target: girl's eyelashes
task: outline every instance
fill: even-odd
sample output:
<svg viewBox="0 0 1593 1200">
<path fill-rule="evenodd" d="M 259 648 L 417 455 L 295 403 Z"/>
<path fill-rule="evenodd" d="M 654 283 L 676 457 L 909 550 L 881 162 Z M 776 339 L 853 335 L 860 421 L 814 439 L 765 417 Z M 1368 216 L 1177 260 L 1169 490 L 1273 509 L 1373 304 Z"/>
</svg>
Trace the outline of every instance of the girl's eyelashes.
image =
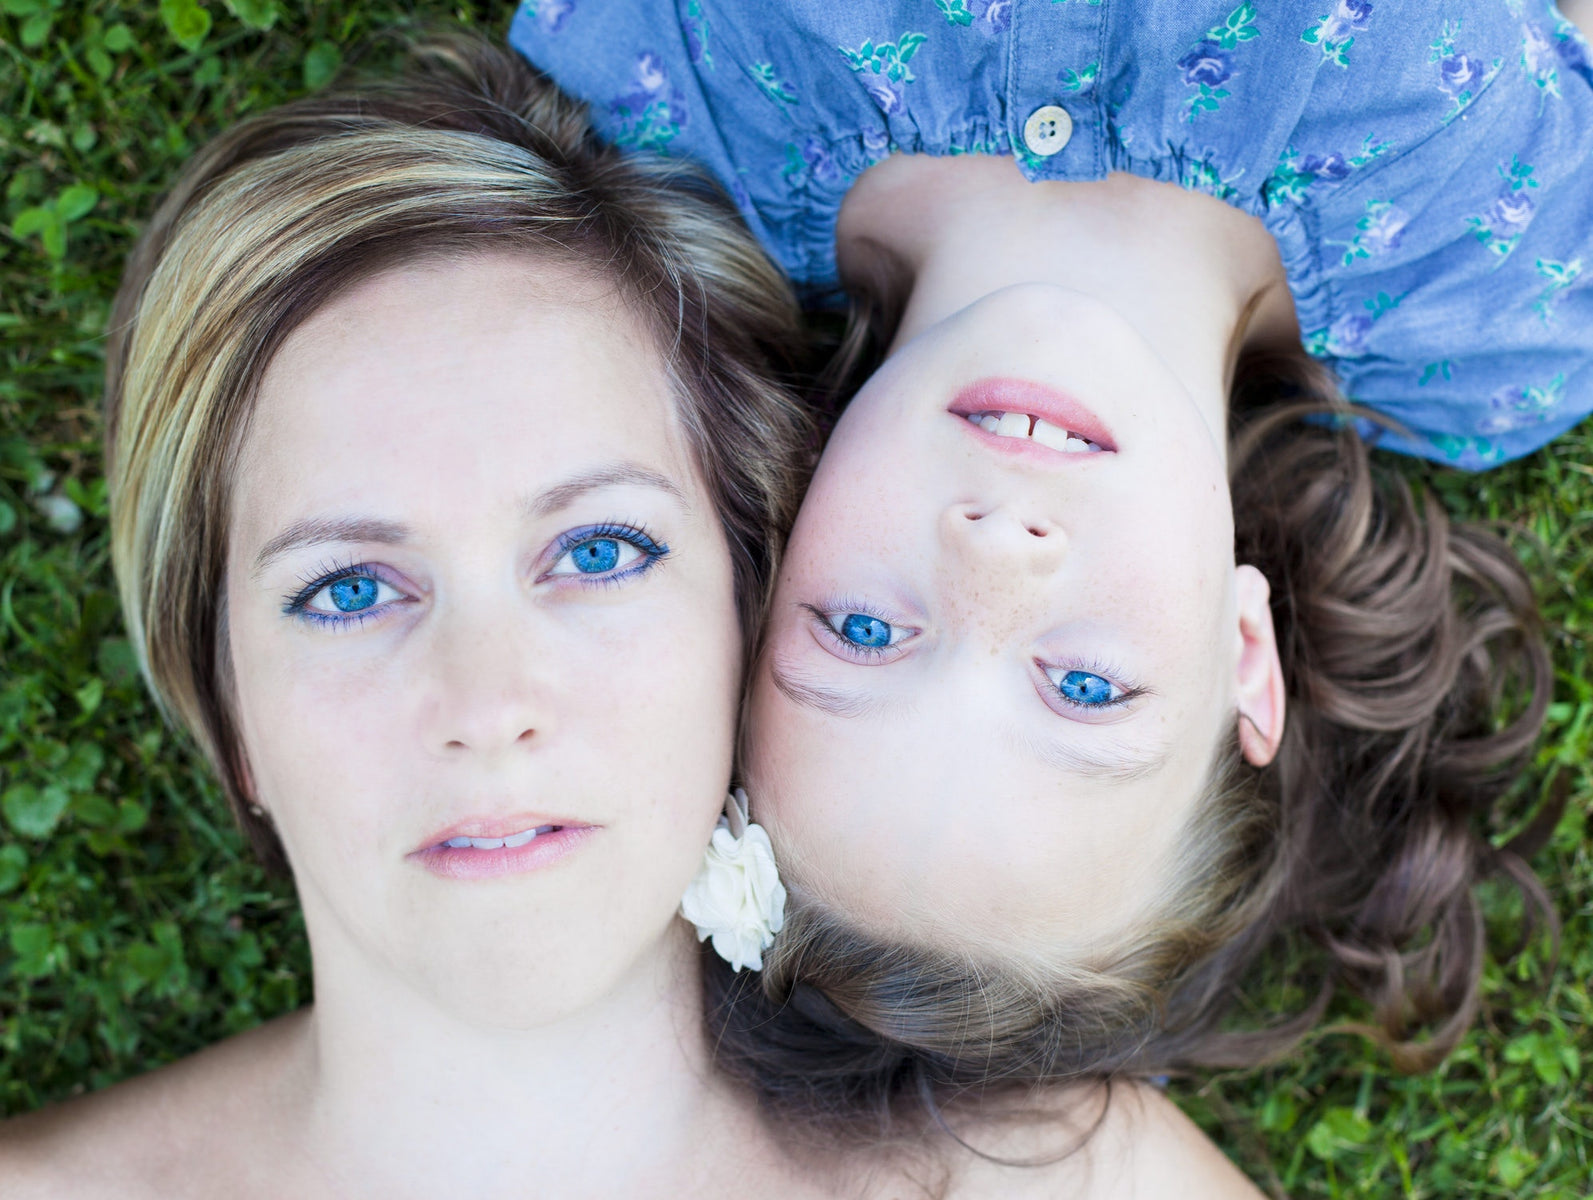
<svg viewBox="0 0 1593 1200">
<path fill-rule="evenodd" d="M 844 602 L 823 607 L 808 605 L 803 606 L 812 616 L 823 643 L 839 656 L 862 662 L 877 662 L 900 653 L 899 647 L 916 635 L 917 631 L 891 622 L 856 603 Z"/>
<path fill-rule="evenodd" d="M 668 546 L 656 540 L 641 527 L 629 524 L 605 523 L 580 528 L 561 534 L 555 543 L 557 557 L 541 579 L 566 577 L 588 586 L 606 586 L 640 575 L 662 561 L 671 551 Z"/>
<path fill-rule="evenodd" d="M 821 643 L 837 655 L 855 662 L 874 663 L 894 660 L 919 631 L 893 623 L 854 600 L 842 599 L 823 605 L 802 605 L 811 616 Z M 1053 709 L 1059 704 L 1081 713 L 1097 713 L 1120 707 L 1150 693 L 1150 689 L 1126 681 L 1126 674 L 1118 668 L 1098 661 L 1056 666 L 1038 663 L 1046 682 Z"/>
<path fill-rule="evenodd" d="M 1049 683 L 1053 698 L 1074 709 L 1097 712 L 1121 706 L 1147 693 L 1147 688 L 1118 682 L 1123 676 L 1119 670 L 1097 664 L 1054 666 L 1041 664 L 1042 672 Z"/>
<path fill-rule="evenodd" d="M 538 577 L 538 582 L 552 579 L 578 586 L 610 586 L 639 575 L 664 559 L 671 550 L 639 527 L 627 524 L 606 523 L 567 531 L 556 538 L 550 552 L 555 555 L 552 565 Z M 283 614 L 334 628 L 353 628 L 413 599 L 385 576 L 385 568 L 369 563 L 333 562 L 320 566 L 295 593 L 283 598 Z"/>
</svg>

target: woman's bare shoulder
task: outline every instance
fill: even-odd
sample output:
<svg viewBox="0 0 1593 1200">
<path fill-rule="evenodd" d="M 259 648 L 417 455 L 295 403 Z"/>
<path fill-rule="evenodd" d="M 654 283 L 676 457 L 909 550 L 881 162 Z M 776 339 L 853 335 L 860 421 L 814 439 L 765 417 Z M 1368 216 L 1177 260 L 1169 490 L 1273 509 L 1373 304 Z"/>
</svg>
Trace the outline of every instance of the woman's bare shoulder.
<svg viewBox="0 0 1593 1200">
<path fill-rule="evenodd" d="M 0 1124 L 0 1193 L 8 1200 L 37 1200 L 157 1197 L 174 1199 L 190 1195 L 249 1194 L 234 1171 L 249 1168 L 242 1159 L 268 1137 L 285 1105 L 302 1016 L 294 1014 L 229 1039 L 188 1058 L 123 1083 Z"/>
<path fill-rule="evenodd" d="M 1077 1200 L 1129 1200 L 1176 1195 L 1182 1200 L 1261 1200 L 1263 1195 L 1161 1090 L 1146 1084 L 1119 1080 L 1108 1086 L 1079 1087 L 1025 1107 L 1035 1118 L 1010 1123 L 991 1138 L 968 1139 L 993 1158 L 1041 1165 L 1009 1166 L 967 1156 L 950 1192 L 951 1200 L 1048 1200 L 1057 1196 Z"/>
</svg>

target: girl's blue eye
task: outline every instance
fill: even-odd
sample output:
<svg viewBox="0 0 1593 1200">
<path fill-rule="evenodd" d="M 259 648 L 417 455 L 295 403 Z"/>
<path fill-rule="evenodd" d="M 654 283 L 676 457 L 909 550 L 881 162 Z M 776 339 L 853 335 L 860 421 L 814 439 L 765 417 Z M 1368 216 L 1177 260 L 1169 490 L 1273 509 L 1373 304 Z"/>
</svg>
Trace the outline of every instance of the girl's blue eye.
<svg viewBox="0 0 1593 1200">
<path fill-rule="evenodd" d="M 884 648 L 891 644 L 892 626 L 876 617 L 858 613 L 849 613 L 842 620 L 838 631 L 845 639 L 855 645 L 866 648 Z"/>
<path fill-rule="evenodd" d="M 1121 690 L 1102 676 L 1084 670 L 1070 670 L 1060 674 L 1060 678 L 1053 676 L 1053 682 L 1064 699 L 1083 706 L 1097 706 L 1109 704 L 1121 697 Z"/>
<path fill-rule="evenodd" d="M 865 612 L 847 610 L 858 601 L 842 599 L 836 602 L 834 607 L 803 606 L 827 629 L 827 641 L 834 651 L 853 661 L 879 662 L 901 651 L 903 644 L 916 636 L 917 630 L 895 624 Z"/>
<path fill-rule="evenodd" d="M 376 603 L 378 592 L 378 581 L 368 576 L 349 576 L 331 583 L 326 589 L 329 599 L 338 611 L 348 613 L 360 611 L 369 608 Z"/>
</svg>

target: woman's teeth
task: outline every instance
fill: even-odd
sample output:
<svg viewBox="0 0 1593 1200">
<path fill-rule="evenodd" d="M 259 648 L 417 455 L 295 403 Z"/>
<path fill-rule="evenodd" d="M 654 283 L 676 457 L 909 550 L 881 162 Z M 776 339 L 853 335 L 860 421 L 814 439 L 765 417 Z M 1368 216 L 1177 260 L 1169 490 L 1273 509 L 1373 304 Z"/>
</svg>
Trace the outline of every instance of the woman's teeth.
<svg viewBox="0 0 1593 1200">
<path fill-rule="evenodd" d="M 545 825 L 499 838 L 487 838 L 457 837 L 448 839 L 441 844 L 448 848 L 472 848 L 486 850 L 505 848 L 513 848 L 527 844 L 539 835 L 552 832 L 562 828 L 556 825 Z"/>
<path fill-rule="evenodd" d="M 1080 435 L 1026 414 L 1006 412 L 1000 413 L 968 413 L 967 419 L 985 431 L 1001 437 L 1026 438 L 1052 449 L 1072 453 L 1101 451 L 1102 447 Z"/>
</svg>

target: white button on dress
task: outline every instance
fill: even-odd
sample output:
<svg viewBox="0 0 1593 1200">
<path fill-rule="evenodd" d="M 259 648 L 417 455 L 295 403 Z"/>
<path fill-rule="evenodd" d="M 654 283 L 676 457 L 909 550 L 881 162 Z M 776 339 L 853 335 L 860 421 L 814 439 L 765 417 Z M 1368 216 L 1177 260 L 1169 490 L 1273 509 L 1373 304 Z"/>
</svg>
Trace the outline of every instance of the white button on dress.
<svg viewBox="0 0 1593 1200">
<path fill-rule="evenodd" d="M 1064 108 L 1054 105 L 1046 105 L 1037 109 L 1028 117 L 1024 129 L 1025 144 L 1032 153 L 1042 157 L 1049 157 L 1061 151 L 1070 140 L 1073 128 L 1071 117 Z"/>
</svg>

